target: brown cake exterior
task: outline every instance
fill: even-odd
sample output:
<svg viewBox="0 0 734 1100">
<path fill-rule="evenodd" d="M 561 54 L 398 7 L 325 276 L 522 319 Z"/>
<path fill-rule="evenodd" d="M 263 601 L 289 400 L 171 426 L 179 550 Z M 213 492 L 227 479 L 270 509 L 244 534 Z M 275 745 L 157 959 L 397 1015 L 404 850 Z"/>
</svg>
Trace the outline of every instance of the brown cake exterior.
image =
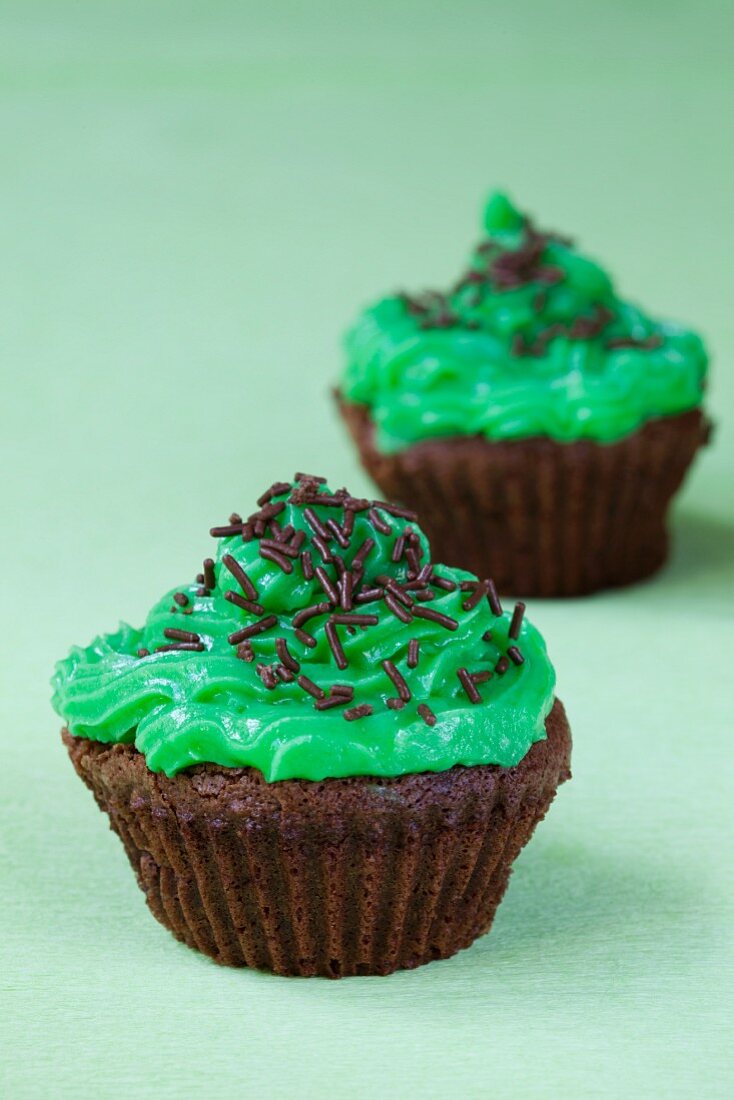
<svg viewBox="0 0 734 1100">
<path fill-rule="evenodd" d="M 387 498 L 417 510 L 437 559 L 480 575 L 492 575 L 499 590 L 526 596 L 576 596 L 641 580 L 659 570 L 668 556 L 667 514 L 669 506 L 699 448 L 707 441 L 711 427 L 700 409 L 648 421 L 641 429 L 616 442 L 605 444 L 589 441 L 559 443 L 544 437 L 497 442 L 474 436 L 427 440 L 394 454 L 382 454 L 377 449 L 368 408 L 345 402 L 337 395 L 338 404 L 365 467 Z"/>
<path fill-rule="evenodd" d="M 388 778 L 362 776 L 320 781 L 288 780 L 268 784 L 257 769 L 198 765 L 171 778 L 149 771 L 144 758 L 131 744 L 110 745 L 62 733 L 72 762 L 122 841 L 151 911 L 177 938 L 223 964 L 270 970 L 282 975 L 337 977 L 388 973 L 452 955 L 488 930 L 508 882 L 513 862 L 545 814 L 559 785 L 570 777 L 570 731 L 562 704 L 557 699 L 546 722 L 547 740 L 536 743 L 516 768 L 485 765 Z"/>
</svg>

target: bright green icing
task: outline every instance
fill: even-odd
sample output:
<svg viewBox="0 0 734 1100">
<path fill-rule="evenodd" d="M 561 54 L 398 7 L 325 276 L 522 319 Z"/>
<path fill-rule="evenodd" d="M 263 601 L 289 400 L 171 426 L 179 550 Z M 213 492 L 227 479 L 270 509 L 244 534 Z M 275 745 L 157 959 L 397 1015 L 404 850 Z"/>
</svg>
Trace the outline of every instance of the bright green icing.
<svg viewBox="0 0 734 1100">
<path fill-rule="evenodd" d="M 402 295 L 386 297 L 364 312 L 346 338 L 347 364 L 341 384 L 345 398 L 369 406 L 379 449 L 390 454 L 425 438 L 478 434 L 494 441 L 542 435 L 564 442 L 586 438 L 608 443 L 633 431 L 649 418 L 683 412 L 700 405 L 707 366 L 706 348 L 695 332 L 655 320 L 617 296 L 608 273 L 558 237 L 538 233 L 504 195 L 494 193 L 486 206 L 484 224 L 487 236 L 473 253 L 468 273 L 446 294 L 412 298 Z M 597 317 L 598 324 L 585 331 L 585 321 Z M 631 340 L 634 346 L 613 346 L 619 340 Z"/>
<path fill-rule="evenodd" d="M 303 509 L 310 504 L 322 523 L 331 517 L 341 523 L 346 510 L 312 503 L 330 490 L 311 481 L 300 481 L 300 495 L 289 488 L 272 499 L 286 504 L 275 523 L 307 535 L 290 573 L 260 556 L 261 539 L 246 528 L 246 542 L 239 533 L 218 539 L 213 590 L 189 583 L 166 594 L 152 609 L 142 630 L 123 624 L 116 632 L 98 637 L 86 648 L 74 648 L 55 671 L 53 704 L 73 734 L 106 742 L 135 742 L 151 769 L 171 775 L 197 762 L 258 767 L 269 781 L 295 777 L 310 779 L 364 774 L 386 776 L 486 763 L 517 765 L 535 741 L 545 738 L 544 721 L 553 702 L 554 674 L 541 635 L 525 620 L 516 641 L 525 663 L 508 663 L 510 612 L 495 616 L 485 595 L 470 610 L 464 607 L 476 578 L 461 570 L 436 565 L 435 575 L 465 583 L 465 590 L 446 591 L 430 583 L 433 601 L 413 605 L 444 613 L 459 622 L 455 631 L 420 616 L 405 624 L 383 600 L 385 575 L 402 585 L 415 576 L 416 558 L 394 562 L 396 543 L 407 526 L 415 532 L 413 545 L 422 568 L 428 561 L 428 544 L 416 524 L 378 508 L 377 517 L 392 527 L 389 536 L 374 529 L 368 510 L 356 511 L 347 549 L 331 538 L 328 553 L 341 556 L 348 571 L 366 538 L 375 542 L 353 591 L 381 588 L 374 602 L 356 603 L 351 613 L 378 615 L 377 625 L 336 627 L 349 667 L 338 669 L 324 629 L 333 607 L 302 625 L 317 642 L 311 649 L 294 635 L 293 613 L 327 599 L 317 578 L 305 579 L 303 550 L 308 549 L 333 583 L 339 577 L 335 562 L 323 564 Z M 347 705 L 321 711 L 296 680 L 267 687 L 257 666 L 277 664 L 276 641 L 285 637 L 289 653 L 300 665 L 300 673 L 327 691 L 335 684 L 352 685 L 355 697 Z M 224 599 L 226 590 L 243 591 L 221 559 L 228 553 L 240 564 L 255 587 L 262 610 L 254 614 Z M 228 636 L 273 614 L 278 623 L 250 640 L 256 660 L 243 660 Z M 380 662 L 391 658 L 413 695 L 400 711 L 386 705 L 398 692 Z M 204 650 L 156 651 L 160 645 L 171 644 L 166 627 L 199 635 Z M 476 686 L 483 701 L 471 703 L 456 674 L 461 667 L 472 673 L 493 669 L 493 678 Z M 343 711 L 366 702 L 373 714 L 347 722 Z M 418 667 L 407 667 L 408 642 L 419 639 Z M 427 704 L 437 719 L 430 727 L 418 713 L 418 704 Z M 174 601 L 174 593 L 183 593 L 190 601 L 184 609 Z M 262 538 L 281 534 L 271 523 Z"/>
</svg>

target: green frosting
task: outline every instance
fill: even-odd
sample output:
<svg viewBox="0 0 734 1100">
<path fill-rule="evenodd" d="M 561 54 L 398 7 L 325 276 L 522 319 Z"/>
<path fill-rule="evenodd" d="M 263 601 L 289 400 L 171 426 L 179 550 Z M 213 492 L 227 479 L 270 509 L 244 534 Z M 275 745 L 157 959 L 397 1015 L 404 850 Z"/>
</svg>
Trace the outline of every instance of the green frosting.
<svg viewBox="0 0 734 1100">
<path fill-rule="evenodd" d="M 701 339 L 691 331 L 655 320 L 617 296 L 608 274 L 596 263 L 577 252 L 567 240 L 537 230 L 502 194 L 493 194 L 485 207 L 484 224 L 487 236 L 474 251 L 468 271 L 447 294 L 387 296 L 362 314 L 346 338 L 347 365 L 340 388 L 348 400 L 368 406 L 376 429 L 376 444 L 385 453 L 393 453 L 425 438 L 472 435 L 501 440 L 543 435 L 565 443 L 584 438 L 609 443 L 635 430 L 649 418 L 683 412 L 700 405 L 708 359 Z"/>
<path fill-rule="evenodd" d="M 386 504 L 356 500 L 343 490 L 333 494 L 318 480 L 298 474 L 296 484 L 278 483 L 260 499 L 261 510 L 244 521 L 238 516 L 211 532 L 219 539 L 215 561 L 207 560 L 197 580 L 167 593 L 152 609 L 142 630 L 126 625 L 71 652 L 55 671 L 53 704 L 73 734 L 101 741 L 135 743 L 151 769 L 171 775 L 197 762 L 257 767 L 269 781 L 297 777 L 309 779 L 366 774 L 380 776 L 447 769 L 456 764 L 517 765 L 535 741 L 545 738 L 544 721 L 553 703 L 554 673 L 541 636 L 519 613 L 501 612 L 492 587 L 461 570 L 430 564 L 428 543 L 410 513 Z M 338 621 L 343 616 L 369 616 L 368 621 Z"/>
</svg>

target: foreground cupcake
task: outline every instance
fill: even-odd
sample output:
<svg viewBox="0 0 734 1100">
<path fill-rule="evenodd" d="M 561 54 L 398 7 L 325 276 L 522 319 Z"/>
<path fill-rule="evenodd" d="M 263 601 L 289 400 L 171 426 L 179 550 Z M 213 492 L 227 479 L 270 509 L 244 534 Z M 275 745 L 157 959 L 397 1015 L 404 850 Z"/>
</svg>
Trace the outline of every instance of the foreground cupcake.
<svg viewBox="0 0 734 1100">
<path fill-rule="evenodd" d="M 298 975 L 382 974 L 452 955 L 489 928 L 515 859 L 569 773 L 570 734 L 542 638 L 524 617 L 522 604 L 503 612 L 492 583 L 431 562 L 427 541 L 407 510 L 330 491 L 320 479 L 298 474 L 294 483 L 276 483 L 258 499 L 259 510 L 244 520 L 237 514 L 212 531 L 218 547 L 194 582 L 172 590 L 153 608 L 142 631 L 125 625 L 58 663 L 53 704 L 66 723 L 63 736 L 73 763 L 122 840 L 153 914 L 180 939 L 222 963 Z"/>
<path fill-rule="evenodd" d="M 368 471 L 386 495 L 417 508 L 438 558 L 482 573 L 490 569 L 499 587 L 523 594 L 573 595 L 639 580 L 659 568 L 667 554 L 666 512 L 671 499 L 708 430 L 700 407 L 708 358 L 700 339 L 690 331 L 654 320 L 616 295 L 608 274 L 560 237 L 539 231 L 503 195 L 490 198 L 484 218 L 486 236 L 473 253 L 468 270 L 448 293 L 388 296 L 362 314 L 346 340 L 348 362 L 339 393 L 341 408 Z"/>
</svg>

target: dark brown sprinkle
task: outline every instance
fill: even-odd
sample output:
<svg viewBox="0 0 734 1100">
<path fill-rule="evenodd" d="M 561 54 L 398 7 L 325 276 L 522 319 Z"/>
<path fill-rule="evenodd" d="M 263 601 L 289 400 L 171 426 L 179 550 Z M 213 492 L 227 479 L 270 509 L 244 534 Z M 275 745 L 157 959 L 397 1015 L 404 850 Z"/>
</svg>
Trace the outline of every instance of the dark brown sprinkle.
<svg viewBox="0 0 734 1100">
<path fill-rule="evenodd" d="M 396 600 L 392 593 L 388 592 L 385 596 L 385 605 L 391 610 L 395 616 L 403 622 L 408 623 L 412 621 L 412 614 Z M 415 609 L 416 613 L 421 609 Z"/>
<path fill-rule="evenodd" d="M 404 555 L 410 569 L 416 574 L 420 568 L 420 559 L 417 551 L 414 546 L 407 546 Z"/>
<path fill-rule="evenodd" d="M 332 693 L 316 701 L 314 705 L 315 709 L 320 711 L 330 709 L 341 706 L 345 706 L 350 701 L 350 697 L 339 693 Z"/>
<path fill-rule="evenodd" d="M 292 524 L 289 523 L 284 527 L 280 530 L 278 537 L 278 541 L 289 541 L 295 533 L 295 529 Z"/>
<path fill-rule="evenodd" d="M 174 592 L 173 599 L 178 606 L 183 607 L 187 606 L 189 604 L 189 600 L 185 593 L 181 592 Z"/>
<path fill-rule="evenodd" d="M 347 570 L 346 564 L 344 560 L 341 556 L 335 554 L 333 563 L 336 571 L 339 577 L 342 577 Z"/>
<path fill-rule="evenodd" d="M 432 728 L 436 723 L 436 717 L 428 705 L 422 702 L 417 708 L 417 712 L 427 725 Z"/>
<path fill-rule="evenodd" d="M 407 664 L 410 669 L 417 667 L 419 656 L 419 639 L 411 639 L 408 645 L 407 660 Z"/>
<path fill-rule="evenodd" d="M 293 537 L 290 540 L 290 545 L 299 553 L 306 538 L 306 532 L 302 530 L 294 531 Z"/>
<path fill-rule="evenodd" d="M 256 589 L 243 568 L 231 555 L 227 554 L 222 557 L 222 563 L 238 583 L 249 600 L 256 601 L 258 594 Z"/>
<path fill-rule="evenodd" d="M 371 502 L 365 498 L 358 498 L 350 497 L 344 501 L 344 508 L 351 512 L 356 513 L 368 510 L 371 506 Z"/>
<path fill-rule="evenodd" d="M 301 555 L 301 562 L 304 579 L 309 580 L 313 579 L 314 574 L 314 570 L 311 552 L 305 549 Z"/>
<path fill-rule="evenodd" d="M 344 611 L 349 612 L 353 605 L 353 585 L 354 581 L 352 573 L 346 569 L 339 579 L 338 585 L 339 599 L 340 604 Z"/>
<path fill-rule="evenodd" d="M 290 653 L 288 649 L 287 641 L 285 637 L 280 637 L 276 639 L 276 652 L 283 666 L 291 672 L 296 674 L 300 669 L 300 664 Z"/>
<path fill-rule="evenodd" d="M 350 544 L 349 539 L 344 532 L 341 526 L 333 518 L 329 518 L 326 523 L 326 525 L 333 536 L 342 548 L 344 549 L 348 548 Z"/>
<path fill-rule="evenodd" d="M 296 472 L 294 476 L 294 482 L 308 481 L 317 484 L 325 484 L 327 479 L 316 475 L 307 474 L 302 472 Z"/>
<path fill-rule="evenodd" d="M 323 567 L 319 566 L 314 571 L 319 583 L 331 602 L 336 605 L 339 601 L 339 596 L 337 590 Z"/>
<path fill-rule="evenodd" d="M 247 542 L 252 541 L 255 536 L 254 526 L 251 522 L 246 522 L 242 527 L 242 541 Z"/>
<path fill-rule="evenodd" d="M 311 540 L 312 544 L 318 551 L 324 563 L 332 563 L 334 558 L 325 540 L 319 535 L 314 535 Z"/>
<path fill-rule="evenodd" d="M 606 347 L 611 350 L 620 349 L 634 349 L 651 350 L 660 347 L 664 342 L 662 337 L 658 334 L 654 334 L 640 340 L 632 336 L 613 338 L 606 341 Z"/>
<path fill-rule="evenodd" d="M 491 609 L 494 615 L 498 616 L 502 615 L 502 606 L 493 580 L 487 579 L 486 584 L 487 598 Z"/>
<path fill-rule="evenodd" d="M 196 589 L 196 595 L 200 597 L 205 597 L 210 595 L 210 590 L 203 586 Z"/>
<path fill-rule="evenodd" d="M 231 590 L 226 590 L 223 597 L 229 602 L 245 610 L 249 613 L 260 617 L 264 612 L 264 608 L 260 604 L 251 601 L 242 596 L 238 593 Z"/>
<path fill-rule="evenodd" d="M 210 528 L 210 534 L 212 537 L 221 538 L 229 537 L 241 533 L 242 527 L 242 523 L 230 523 L 232 524 L 217 526 Z"/>
<path fill-rule="evenodd" d="M 277 617 L 274 615 L 268 615 L 256 622 L 228 636 L 229 644 L 236 645 L 240 642 L 264 632 L 277 624 Z"/>
<path fill-rule="evenodd" d="M 355 626 L 365 626 L 376 625 L 380 622 L 377 615 L 353 613 L 338 613 L 332 614 L 331 619 L 334 623 Z"/>
<path fill-rule="evenodd" d="M 251 517 L 265 523 L 271 521 L 285 510 L 285 502 L 272 503 L 272 502 L 264 505 L 256 515 L 256 517 Z"/>
<path fill-rule="evenodd" d="M 495 671 L 497 675 L 501 676 L 505 674 L 509 667 L 509 662 L 506 656 L 500 657 L 495 666 Z"/>
<path fill-rule="evenodd" d="M 331 602 L 321 602 L 309 606 L 299 611 L 293 616 L 292 623 L 293 627 L 300 627 L 312 617 L 329 612 L 332 608 Z"/>
<path fill-rule="evenodd" d="M 437 623 L 452 631 L 456 630 L 459 624 L 455 619 L 431 608 L 419 606 L 416 606 L 413 610 L 414 615 Z"/>
<path fill-rule="evenodd" d="M 278 678 L 274 669 L 269 665 L 260 663 L 256 665 L 256 670 L 263 683 L 268 690 L 274 690 L 278 684 Z"/>
<path fill-rule="evenodd" d="M 291 484 L 284 482 L 276 482 L 257 499 L 258 506 L 261 506 L 269 502 L 273 496 L 281 495 L 291 490 Z"/>
<path fill-rule="evenodd" d="M 345 654 L 335 626 L 333 622 L 327 621 L 324 628 L 327 639 L 338 668 L 342 670 L 346 669 L 349 663 Z"/>
<path fill-rule="evenodd" d="M 450 592 L 455 591 L 456 587 L 456 583 L 448 578 L 434 574 L 430 583 L 434 586 Z"/>
<path fill-rule="evenodd" d="M 415 599 L 421 602 L 429 602 L 436 598 L 435 593 L 429 590 L 425 589 L 426 590 L 420 590 L 415 592 Z"/>
<path fill-rule="evenodd" d="M 355 516 L 355 512 L 353 509 L 345 507 L 345 511 L 341 529 L 345 538 L 348 540 L 350 539 L 354 529 Z"/>
<path fill-rule="evenodd" d="M 197 573 L 195 579 L 196 583 L 200 585 L 204 585 L 204 574 L 202 573 Z"/>
<path fill-rule="evenodd" d="M 324 690 L 317 685 L 309 678 L 302 674 L 297 677 L 297 683 L 309 694 L 316 699 L 322 699 L 326 696 Z"/>
<path fill-rule="evenodd" d="M 241 525 L 243 521 L 242 516 L 236 512 L 232 512 L 229 517 L 229 523 L 234 524 Z"/>
<path fill-rule="evenodd" d="M 516 640 L 519 636 L 526 605 L 519 600 L 515 605 L 508 633 L 509 638 Z"/>
<path fill-rule="evenodd" d="M 177 651 L 195 651 L 199 652 L 204 650 L 205 648 L 204 644 L 200 642 L 196 643 L 192 642 L 180 642 L 161 645 L 156 647 L 156 652 Z"/>
<path fill-rule="evenodd" d="M 395 710 L 399 710 L 403 708 L 405 704 L 403 700 L 399 698 L 395 697 L 389 697 L 386 701 L 386 705 L 391 709 Z"/>
<path fill-rule="evenodd" d="M 379 501 L 374 501 L 374 507 L 382 510 L 393 516 L 404 518 L 410 521 L 416 521 L 418 517 L 416 512 L 407 508 L 387 502 Z"/>
<path fill-rule="evenodd" d="M 375 540 L 368 536 L 360 546 L 354 555 L 352 562 L 352 568 L 357 569 L 361 568 L 365 560 L 375 545 Z"/>
<path fill-rule="evenodd" d="M 331 686 L 331 693 L 339 694 L 348 698 L 352 698 L 354 694 L 354 690 L 353 685 L 336 683 Z"/>
<path fill-rule="evenodd" d="M 411 697 L 411 691 L 402 675 L 390 659 L 386 659 L 382 661 L 382 667 L 393 683 L 397 691 L 399 696 L 404 702 L 408 702 Z"/>
<path fill-rule="evenodd" d="M 373 709 L 370 705 L 365 703 L 344 711 L 343 714 L 344 720 L 351 721 L 364 717 L 369 716 L 373 714 Z"/>
<path fill-rule="evenodd" d="M 206 558 L 203 563 L 204 586 L 208 589 L 214 589 L 216 582 L 214 568 L 214 561 L 210 558 Z"/>
<path fill-rule="evenodd" d="M 294 681 L 295 677 L 293 671 L 282 664 L 275 665 L 275 674 L 281 682 L 288 683 Z"/>
<path fill-rule="evenodd" d="M 457 670 L 457 676 L 468 697 L 473 704 L 481 702 L 481 697 L 477 689 L 473 680 L 466 669 L 462 667 Z"/>
<path fill-rule="evenodd" d="M 487 629 L 482 636 L 482 640 L 488 643 L 492 641 L 492 631 Z"/>
<path fill-rule="evenodd" d="M 519 648 L 515 645 L 508 647 L 507 654 L 515 665 L 522 665 L 524 662 L 524 658 Z"/>
<path fill-rule="evenodd" d="M 273 562 L 280 567 L 282 571 L 289 575 L 293 570 L 293 563 L 289 558 L 282 553 L 266 545 L 261 542 L 259 549 L 260 557 Z"/>
<path fill-rule="evenodd" d="M 236 657 L 249 663 L 253 661 L 255 657 L 251 642 L 247 641 L 244 641 L 237 646 Z"/>
<path fill-rule="evenodd" d="M 414 600 L 406 590 L 393 578 L 385 574 L 380 574 L 374 579 L 384 586 L 386 590 L 407 607 L 410 608 L 414 605 Z"/>
<path fill-rule="evenodd" d="M 298 557 L 298 549 L 284 541 L 271 539 L 262 539 L 260 543 L 260 551 L 262 555 L 262 549 L 269 549 L 289 558 L 294 558 Z"/>
<path fill-rule="evenodd" d="M 355 596 L 355 603 L 368 603 L 373 602 L 378 599 L 382 599 L 384 595 L 384 590 L 380 587 L 371 587 L 373 588 L 363 589 Z"/>
<path fill-rule="evenodd" d="M 149 655 L 150 651 L 144 647 L 142 647 L 137 650 L 137 657 L 141 658 Z"/>
<path fill-rule="evenodd" d="M 405 535 L 401 534 L 395 541 L 392 552 L 391 559 L 394 563 L 400 562 L 405 551 L 406 541 Z"/>
<path fill-rule="evenodd" d="M 476 684 L 487 682 L 488 680 L 492 678 L 493 673 L 488 670 L 481 670 L 470 674 L 472 681 Z"/>
<path fill-rule="evenodd" d="M 482 581 L 475 584 L 472 594 L 462 603 L 463 610 L 468 611 L 473 610 L 483 599 L 487 592 L 487 581 Z"/>
<path fill-rule="evenodd" d="M 312 636 L 299 628 L 295 628 L 294 631 L 296 638 L 309 648 L 313 648 L 316 647 L 317 643 L 316 639 Z"/>
<path fill-rule="evenodd" d="M 169 639 L 185 642 L 196 643 L 200 642 L 200 636 L 198 633 L 175 628 L 168 627 L 163 630 L 164 636 Z"/>
<path fill-rule="evenodd" d="M 388 535 L 392 533 L 392 527 L 381 518 L 374 507 L 369 510 L 368 516 L 370 521 L 377 531 L 385 535 Z"/>
</svg>

